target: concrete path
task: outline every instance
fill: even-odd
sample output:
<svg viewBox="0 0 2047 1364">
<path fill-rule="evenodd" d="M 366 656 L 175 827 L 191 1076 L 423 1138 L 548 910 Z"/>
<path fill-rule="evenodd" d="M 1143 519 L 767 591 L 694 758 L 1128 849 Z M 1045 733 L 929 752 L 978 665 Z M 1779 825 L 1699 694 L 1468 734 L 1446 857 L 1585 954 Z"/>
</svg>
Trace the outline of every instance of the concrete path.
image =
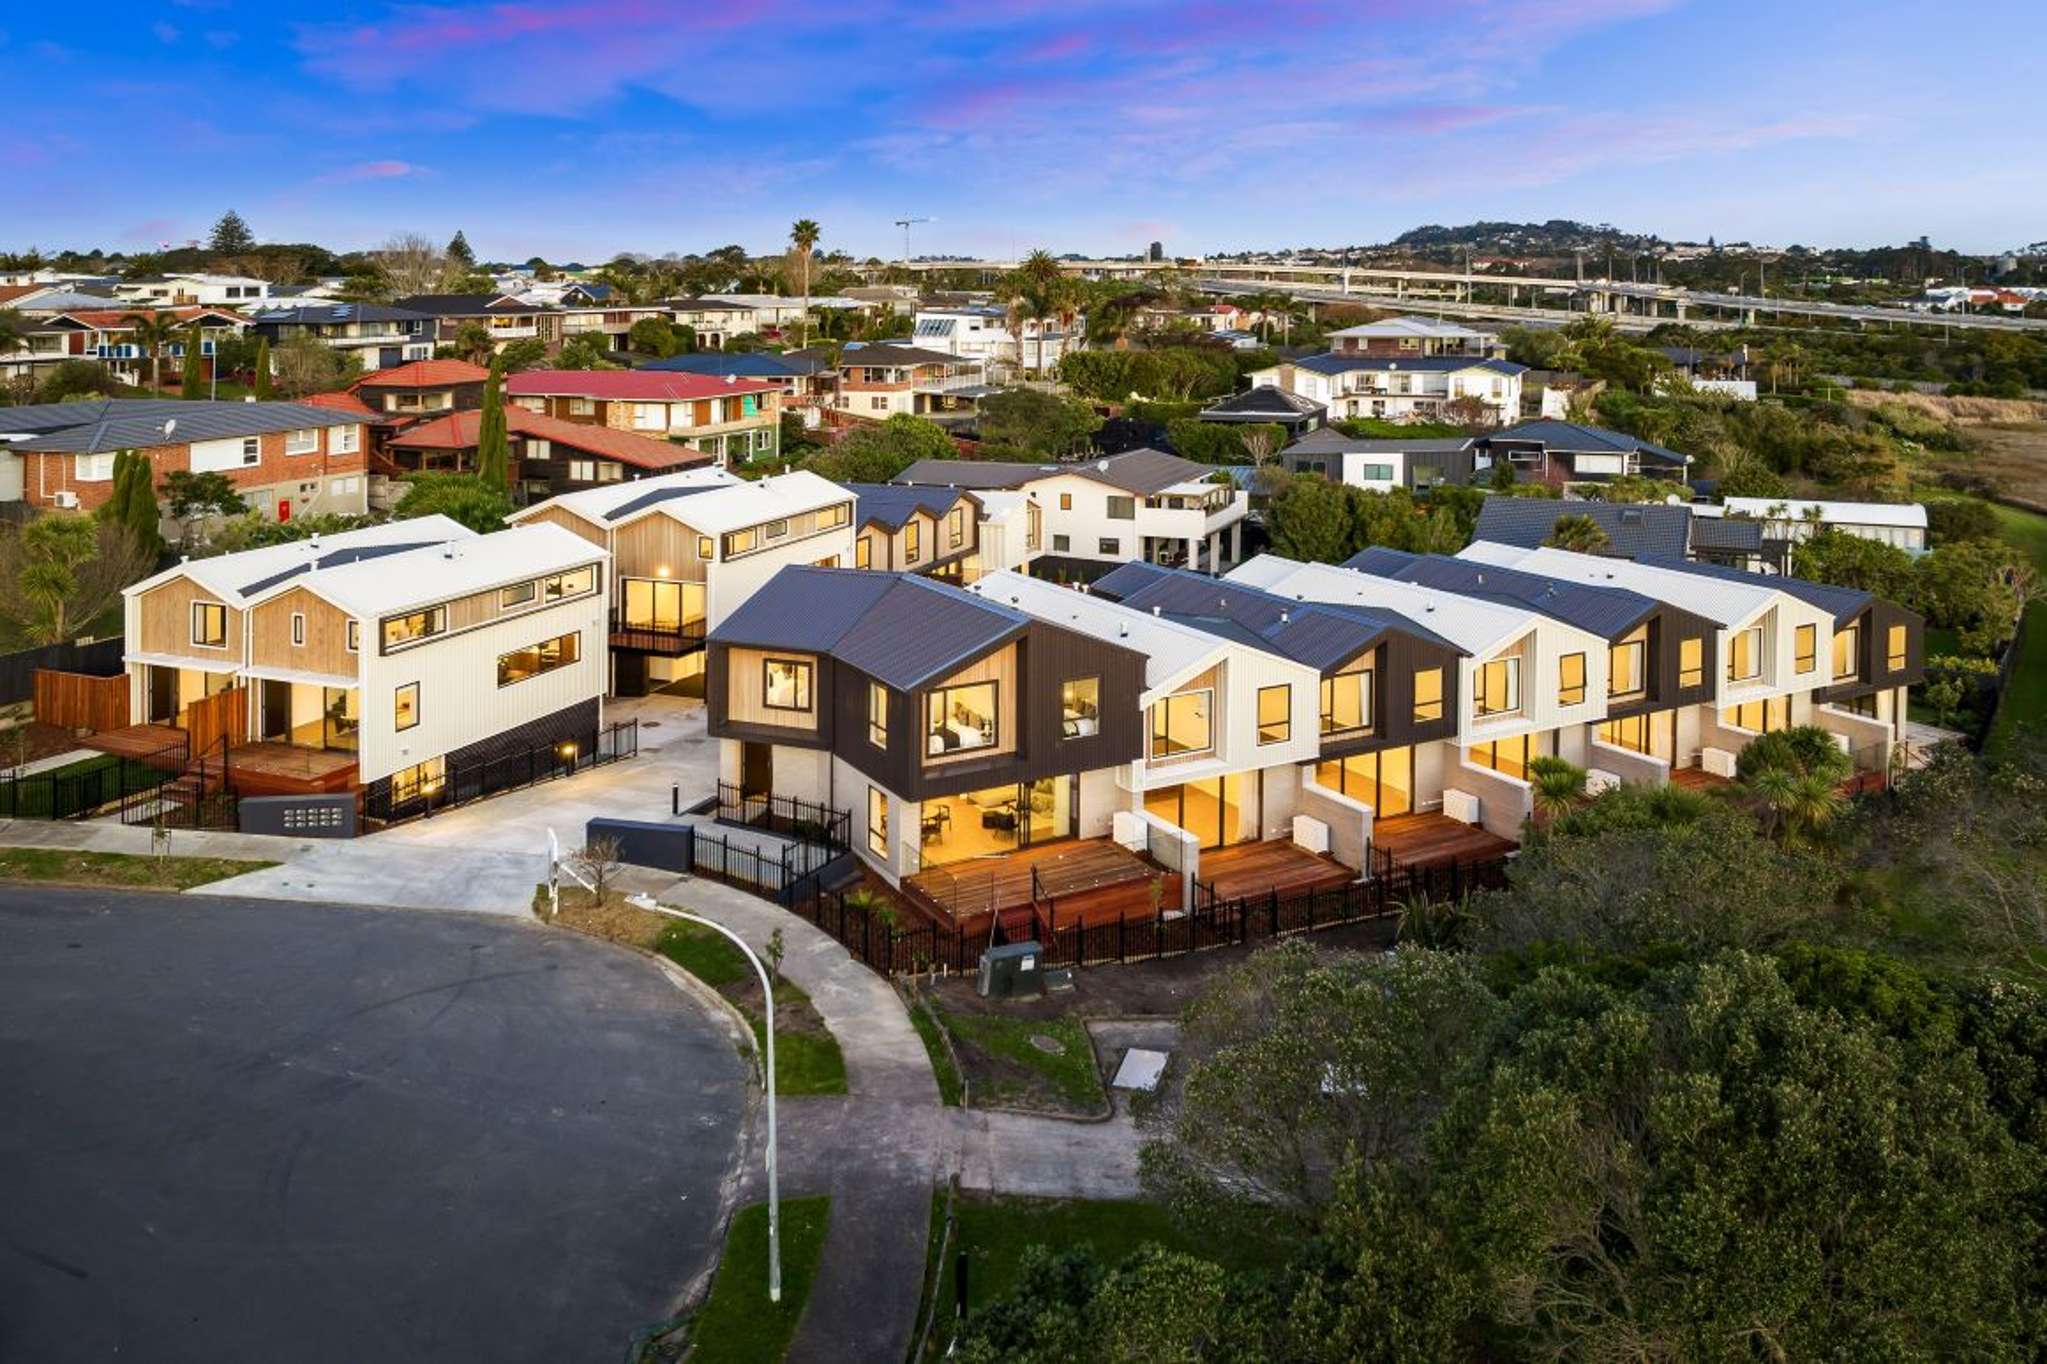
<svg viewBox="0 0 2047 1364">
<path fill-rule="evenodd" d="M 1126 1200 L 1139 1198 L 1138 1153 L 1142 1138 L 1126 1110 L 1106 1122 L 1081 1122 L 1017 1113 L 953 1109 L 961 1186 L 965 1190 L 1023 1196 Z"/>
<path fill-rule="evenodd" d="M 856 961 L 825 932 L 762 899 L 713 882 L 686 878 L 645 886 L 661 901 L 727 925 L 758 946 L 780 927 L 786 948 L 781 972 L 805 990 L 846 1056 L 849 1096 L 791 1100 L 779 1105 L 782 1195 L 829 1193 L 834 1201 L 820 1269 L 789 1357 L 792 1362 L 903 1360 L 913 1339 L 924 1271 L 932 1193 L 956 1159 L 957 1137 L 945 1117 L 926 1053 L 892 984 Z M 748 1199 L 766 1196 L 758 1151 L 748 1160 Z"/>
</svg>

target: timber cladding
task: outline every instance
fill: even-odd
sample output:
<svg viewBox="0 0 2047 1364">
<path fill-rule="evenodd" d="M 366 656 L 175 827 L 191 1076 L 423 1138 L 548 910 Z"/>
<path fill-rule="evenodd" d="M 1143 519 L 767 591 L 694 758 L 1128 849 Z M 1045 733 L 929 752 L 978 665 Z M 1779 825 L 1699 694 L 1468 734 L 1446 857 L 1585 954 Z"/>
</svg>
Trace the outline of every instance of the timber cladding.
<svg viewBox="0 0 2047 1364">
<path fill-rule="evenodd" d="M 33 678 L 35 719 L 40 723 L 64 728 L 103 731 L 124 728 L 129 722 L 129 679 L 125 674 L 104 677 L 37 668 Z"/>
<path fill-rule="evenodd" d="M 703 582 L 707 575 L 707 564 L 697 553 L 699 532 L 664 513 L 657 512 L 618 528 L 615 533 L 614 554 L 617 574 L 622 577 L 659 578 L 678 581 Z"/>
<path fill-rule="evenodd" d="M 727 718 L 734 723 L 813 731 L 819 728 L 819 708 L 824 703 L 820 691 L 825 680 L 816 655 L 794 650 L 767 650 L 733 647 L 723 652 Z M 797 709 L 767 705 L 766 691 L 767 665 L 770 659 L 795 662 L 809 667 L 807 708 Z"/>
<path fill-rule="evenodd" d="M 180 575 L 142 594 L 139 601 L 140 635 L 136 652 L 219 662 L 218 671 L 232 671 L 242 659 L 242 612 L 223 602 L 189 578 Z M 225 614 L 224 647 L 208 647 L 194 643 L 196 603 L 219 605 Z"/>
<path fill-rule="evenodd" d="M 558 507 L 545 507 L 537 510 L 528 516 L 520 518 L 519 524 L 546 522 L 566 529 L 598 547 L 605 547 L 607 538 L 605 529 L 564 508 Z"/>
<path fill-rule="evenodd" d="M 1019 647 L 1014 641 L 935 684 L 924 694 L 922 723 L 914 740 L 927 766 L 936 767 L 958 762 L 971 762 L 1016 753 L 1018 746 L 1018 705 L 1020 678 Z M 950 717 L 935 713 L 944 700 L 941 694 L 947 688 L 967 686 L 992 681 L 996 688 L 995 742 L 992 746 L 947 753 L 930 751 L 930 738 L 941 731 Z"/>
<path fill-rule="evenodd" d="M 297 588 L 252 607 L 248 613 L 252 665 L 336 676 L 357 676 L 359 653 L 347 648 L 348 613 L 304 588 Z"/>
</svg>

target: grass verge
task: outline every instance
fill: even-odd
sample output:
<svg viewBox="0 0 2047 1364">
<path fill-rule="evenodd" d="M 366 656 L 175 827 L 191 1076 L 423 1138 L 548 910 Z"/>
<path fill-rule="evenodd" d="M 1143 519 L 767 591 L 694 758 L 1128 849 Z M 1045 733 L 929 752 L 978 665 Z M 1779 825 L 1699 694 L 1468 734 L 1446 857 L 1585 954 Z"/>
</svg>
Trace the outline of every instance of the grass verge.
<svg viewBox="0 0 2047 1364">
<path fill-rule="evenodd" d="M 2036 602 L 2027 609 L 2020 652 L 2016 659 L 1988 735 L 1986 747 L 1994 753 L 2008 743 L 2021 722 L 2047 722 L 2047 603 Z M 2047 576 L 2047 516 L 1995 503 L 1991 505 L 2004 539 L 2028 554 L 2037 571 Z"/>
<path fill-rule="evenodd" d="M 829 1198 L 820 1196 L 781 1202 L 782 1297 L 780 1303 L 770 1303 L 767 1293 L 768 1205 L 753 1204 L 734 1215 L 709 1298 L 693 1317 L 689 1330 L 691 1364 L 766 1364 L 783 1359 L 803 1313 L 818 1264 L 829 1218 Z"/>
<path fill-rule="evenodd" d="M 1106 1096 L 1084 1024 L 1070 1017 L 1032 1019 L 977 1012 L 933 1010 L 952 1038 L 975 1105 L 1048 1109 L 1070 1113 L 1097 1114 L 1106 1106 Z"/>
<path fill-rule="evenodd" d="M 278 865 L 271 861 L 175 856 L 158 860 L 155 856 L 39 848 L 0 848 L 0 880 L 37 882 L 83 886 L 182 890 Z"/>
<path fill-rule="evenodd" d="M 912 1023 L 924 1046 L 940 1092 L 942 1104 L 949 1107 L 962 1107 L 964 1098 L 963 1080 L 947 1046 L 942 1025 L 935 1016 L 934 1007 L 921 993 L 911 992 L 906 999 Z"/>
</svg>

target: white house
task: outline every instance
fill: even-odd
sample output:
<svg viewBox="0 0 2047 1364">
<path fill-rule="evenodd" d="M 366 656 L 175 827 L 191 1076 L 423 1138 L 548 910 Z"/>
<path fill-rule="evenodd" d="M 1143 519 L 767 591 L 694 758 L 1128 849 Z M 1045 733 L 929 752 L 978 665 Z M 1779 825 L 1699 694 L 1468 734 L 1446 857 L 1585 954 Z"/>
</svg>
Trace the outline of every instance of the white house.
<svg viewBox="0 0 2047 1364">
<path fill-rule="evenodd" d="M 1084 342 L 1082 322 L 1077 318 L 1071 332 L 1060 327 L 1055 319 L 1023 319 L 1021 337 L 1010 327 L 1006 310 L 990 304 L 916 310 L 911 341 L 922 348 L 993 365 L 1037 368 L 1041 362 L 1048 370 L 1071 349 L 1079 349 Z"/>
<path fill-rule="evenodd" d="M 145 277 L 123 281 L 114 287 L 120 298 L 172 306 L 204 305 L 215 306 L 239 306 L 264 301 L 272 296 L 273 285 L 268 281 L 251 277 L 194 272 Z"/>
<path fill-rule="evenodd" d="M 1489 423 L 1502 426 L 1520 418 L 1523 367 L 1502 359 L 1449 355 L 1393 355 L 1360 353 L 1310 355 L 1250 374 L 1251 385 L 1271 385 L 1325 406 L 1331 421 L 1363 417 L 1400 421 L 1442 420 L 1448 404 L 1466 399 L 1477 401 Z"/>
<path fill-rule="evenodd" d="M 1765 538 L 1802 542 L 1821 530 L 1833 530 L 1890 545 L 1918 556 L 1928 550 L 1928 515 L 1924 503 L 1880 503 L 1729 497 L 1720 508 L 1701 503 L 1692 507 L 1693 515 L 1742 517 L 1763 522 Z"/>
</svg>

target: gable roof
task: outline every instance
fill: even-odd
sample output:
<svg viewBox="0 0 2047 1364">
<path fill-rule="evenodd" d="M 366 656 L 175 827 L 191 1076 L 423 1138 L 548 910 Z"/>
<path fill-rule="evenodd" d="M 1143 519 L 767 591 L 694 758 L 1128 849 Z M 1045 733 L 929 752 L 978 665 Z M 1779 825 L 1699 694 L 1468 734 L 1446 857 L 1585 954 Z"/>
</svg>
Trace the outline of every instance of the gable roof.
<svg viewBox="0 0 2047 1364">
<path fill-rule="evenodd" d="M 1782 591 L 1808 604 L 1832 613 L 1839 623 L 1859 614 L 1875 601 L 1874 595 L 1863 590 L 1818 583 L 1784 574 L 1759 574 L 1728 566 L 1681 559 L 1658 559 L 1645 556 L 1640 560 L 1645 564 L 1729 583 L 1743 583 L 1765 589 Z"/>
<path fill-rule="evenodd" d="M 1358 438 L 1350 436 L 1332 426 L 1325 426 L 1290 443 L 1282 449 L 1281 454 L 1302 454 L 1459 452 L 1470 448 L 1475 443 L 1475 437 Z"/>
<path fill-rule="evenodd" d="M 1024 613 L 917 575 L 801 566 L 784 567 L 709 634 L 713 642 L 827 654 L 898 690 L 910 690 L 948 675 L 976 657 L 1023 632 L 1030 620 Z"/>
<path fill-rule="evenodd" d="M 855 366 L 878 367 L 919 367 L 927 365 L 979 365 L 980 361 L 919 347 L 879 343 L 843 345 L 840 354 L 840 369 Z"/>
<path fill-rule="evenodd" d="M 1693 517 L 1687 506 L 1649 503 L 1637 504 L 1488 495 L 1481 502 L 1473 539 L 1527 548 L 1539 548 L 1550 537 L 1558 520 L 1565 515 L 1586 515 L 1599 524 L 1611 543 L 1611 552 L 1624 558 L 1645 554 L 1680 559 L 1688 552 Z"/>
<path fill-rule="evenodd" d="M 854 494 L 857 501 L 854 516 L 855 528 L 877 525 L 893 532 L 899 529 L 921 510 L 936 519 L 941 518 L 963 499 L 974 500 L 973 494 L 963 489 L 885 484 L 846 483 L 841 485 Z"/>
<path fill-rule="evenodd" d="M 298 403 L 353 415 L 367 421 L 386 422 L 392 419 L 391 414 L 380 413 L 370 408 L 352 392 L 343 391 L 311 394 L 295 399 Z"/>
<path fill-rule="evenodd" d="M 1283 419 L 1320 415 L 1326 411 L 1326 406 L 1268 384 L 1263 384 L 1222 399 L 1205 408 L 1200 415 L 1205 419 L 1216 418 L 1258 417 L 1269 414 L 1278 415 Z"/>
<path fill-rule="evenodd" d="M 1351 557 L 1343 567 L 1503 604 L 1524 606 L 1613 641 L 1626 633 L 1663 606 L 1658 600 L 1620 587 L 1595 587 L 1537 573 L 1438 555 L 1421 555 L 1375 546 Z"/>
<path fill-rule="evenodd" d="M 711 453 L 601 425 L 571 422 L 509 406 L 505 408 L 507 431 L 608 458 L 636 469 L 664 471 L 709 465 L 716 461 Z M 449 413 L 418 423 L 389 438 L 393 448 L 474 449 L 478 443 L 482 411 L 474 409 Z"/>
<path fill-rule="evenodd" d="M 255 323 L 293 326 L 356 322 L 426 321 L 426 314 L 379 304 L 350 302 L 317 302 L 285 305 L 267 304 L 250 309 L 248 318 Z"/>
<path fill-rule="evenodd" d="M 1232 570 L 1223 581 L 1250 585 L 1282 597 L 1336 604 L 1381 606 L 1398 612 L 1473 656 L 1484 656 L 1521 637 L 1535 625 L 1538 613 L 1517 604 L 1512 606 L 1381 577 L 1330 564 L 1298 562 L 1263 553 Z"/>
<path fill-rule="evenodd" d="M 185 561 L 123 589 L 126 595 L 140 594 L 175 578 L 189 578 L 221 600 L 239 607 L 286 579 L 304 574 L 331 559 L 336 566 L 365 557 L 475 537 L 475 532 L 445 516 L 435 515 L 391 522 L 239 552 Z"/>
<path fill-rule="evenodd" d="M 412 388 L 439 387 L 486 382 L 490 374 L 487 368 L 459 359 L 429 359 L 415 361 L 364 374 L 351 385 L 351 389 L 374 388 Z"/>
<path fill-rule="evenodd" d="M 1088 478 L 1136 495 L 1150 495 L 1180 485 L 1207 481 L 1219 468 L 1146 447 L 1096 459 L 1069 463 L 1041 463 L 955 459 L 925 459 L 916 461 L 894 479 L 897 484 L 962 487 L 976 489 L 1016 489 L 1047 478 L 1069 476 Z"/>
<path fill-rule="evenodd" d="M 573 396 L 612 400 L 659 402 L 692 401 L 728 396 L 751 395 L 778 391 L 778 385 L 754 380 L 646 370 L 571 370 L 545 369 L 524 371 L 506 376 L 504 391 L 509 396 Z"/>
<path fill-rule="evenodd" d="M 1414 337 L 1443 340 L 1496 339 L 1495 333 L 1480 331 L 1441 319 L 1412 315 L 1403 315 L 1351 326 L 1331 332 L 1329 336 L 1366 338 L 1383 337 Z"/>
<path fill-rule="evenodd" d="M 484 293 L 480 294 L 421 294 L 393 300 L 395 307 L 410 313 L 442 317 L 481 316 L 491 314 L 527 314 L 559 310 L 539 307 L 502 294 Z"/>
<path fill-rule="evenodd" d="M 291 402 L 239 402 L 198 400 L 106 399 L 84 402 L 0 408 L 0 449 L 90 454 L 130 448 L 151 447 L 304 428 L 361 425 L 362 414 Z M 164 424 L 175 421 L 175 429 L 166 436 Z"/>
<path fill-rule="evenodd" d="M 1001 570 L 978 579 L 967 591 L 1048 622 L 1142 654 L 1145 659 L 1145 683 L 1147 690 L 1171 684 L 1223 657 L 1229 642 L 1215 631 L 1205 631 L 1192 624 L 1133 609 L 1105 597 L 1079 591 L 1010 570 Z M 1253 640 L 1250 647 L 1264 647 Z"/>
<path fill-rule="evenodd" d="M 748 353 L 698 352 L 649 361 L 638 367 L 644 370 L 721 377 L 728 374 L 743 378 L 776 378 L 805 377 L 825 371 L 828 367 L 815 357 L 805 355 L 762 352 Z"/>
<path fill-rule="evenodd" d="M 1689 458 L 1668 448 L 1622 433 L 1583 424 L 1551 419 L 1533 419 L 1490 433 L 1484 438 L 1485 444 L 1520 443 L 1540 445 L 1546 450 L 1566 453 L 1625 454 L 1633 453 L 1651 460 L 1682 468 Z"/>
<path fill-rule="evenodd" d="M 1747 621 L 1771 606 L 1784 592 L 1775 579 L 1738 575 L 1739 581 L 1716 581 L 1716 575 L 1693 574 L 1675 566 L 1683 560 L 1641 560 L 1589 555 L 1553 548 L 1525 549 L 1477 540 L 1459 553 L 1458 558 L 1520 569 L 1596 586 L 1619 586 L 1669 603 L 1727 627 Z"/>
<path fill-rule="evenodd" d="M 706 465 L 559 494 L 516 510 L 507 519 L 515 523 L 531 518 L 544 509 L 561 509 L 599 526 L 613 524 L 661 501 L 735 484 L 741 481 L 735 474 L 718 465 Z"/>
</svg>

